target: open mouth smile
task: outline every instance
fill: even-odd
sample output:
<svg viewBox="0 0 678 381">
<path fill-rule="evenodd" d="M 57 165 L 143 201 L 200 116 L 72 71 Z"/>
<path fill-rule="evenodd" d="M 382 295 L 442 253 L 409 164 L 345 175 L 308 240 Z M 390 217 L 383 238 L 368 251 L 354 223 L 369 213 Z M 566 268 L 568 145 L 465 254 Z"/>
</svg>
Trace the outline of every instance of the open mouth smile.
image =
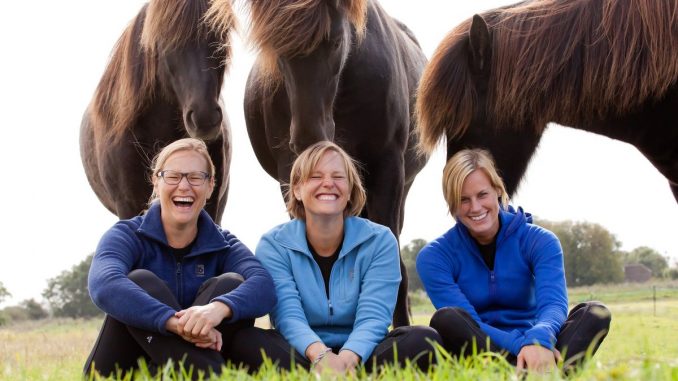
<svg viewBox="0 0 678 381">
<path fill-rule="evenodd" d="M 193 205 L 194 201 L 195 201 L 193 197 L 187 196 L 183 196 L 185 197 L 173 197 L 172 200 L 175 206 L 182 208 L 189 208 Z"/>
<path fill-rule="evenodd" d="M 473 221 L 479 221 L 483 219 L 487 216 L 488 212 L 486 212 L 482 214 L 477 216 L 470 216 L 470 219 Z"/>
</svg>

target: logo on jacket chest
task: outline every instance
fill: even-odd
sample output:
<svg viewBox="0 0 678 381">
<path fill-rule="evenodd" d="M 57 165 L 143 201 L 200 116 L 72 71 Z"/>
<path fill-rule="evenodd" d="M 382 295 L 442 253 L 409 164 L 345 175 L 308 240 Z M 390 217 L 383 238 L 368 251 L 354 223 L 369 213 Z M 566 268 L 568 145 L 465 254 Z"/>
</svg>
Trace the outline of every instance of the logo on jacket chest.
<svg viewBox="0 0 678 381">
<path fill-rule="evenodd" d="M 195 267 L 195 275 L 198 277 L 204 277 L 205 275 L 205 266 L 202 264 L 197 264 Z"/>
</svg>

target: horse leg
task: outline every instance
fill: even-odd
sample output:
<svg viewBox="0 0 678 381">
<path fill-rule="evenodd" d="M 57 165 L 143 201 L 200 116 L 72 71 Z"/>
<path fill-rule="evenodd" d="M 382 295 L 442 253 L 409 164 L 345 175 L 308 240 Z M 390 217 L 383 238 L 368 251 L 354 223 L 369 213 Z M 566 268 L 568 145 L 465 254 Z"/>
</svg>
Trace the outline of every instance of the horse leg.
<svg viewBox="0 0 678 381">
<path fill-rule="evenodd" d="M 372 221 L 389 227 L 398 240 L 401 227 L 400 222 L 402 215 L 404 188 L 404 170 L 401 154 L 400 160 L 394 159 L 383 160 L 380 166 L 372 166 L 369 174 L 366 178 L 367 204 L 366 202 L 367 216 Z M 401 275 L 402 279 L 399 286 L 397 300 L 393 318 L 393 328 L 410 325 L 408 302 L 408 277 L 402 258 L 400 258 Z M 385 158 L 398 157 L 397 155 L 378 155 Z"/>
</svg>

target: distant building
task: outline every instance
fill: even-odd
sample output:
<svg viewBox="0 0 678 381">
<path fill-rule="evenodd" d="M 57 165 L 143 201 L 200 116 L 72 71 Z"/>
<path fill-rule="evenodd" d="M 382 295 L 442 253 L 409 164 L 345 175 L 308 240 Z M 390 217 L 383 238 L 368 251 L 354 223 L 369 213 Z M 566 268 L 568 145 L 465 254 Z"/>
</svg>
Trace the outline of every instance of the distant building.
<svg viewBox="0 0 678 381">
<path fill-rule="evenodd" d="M 631 282 L 642 283 L 646 282 L 650 279 L 652 275 L 652 271 L 648 267 L 644 265 L 639 263 L 629 264 L 624 266 L 625 280 L 627 282 Z"/>
</svg>

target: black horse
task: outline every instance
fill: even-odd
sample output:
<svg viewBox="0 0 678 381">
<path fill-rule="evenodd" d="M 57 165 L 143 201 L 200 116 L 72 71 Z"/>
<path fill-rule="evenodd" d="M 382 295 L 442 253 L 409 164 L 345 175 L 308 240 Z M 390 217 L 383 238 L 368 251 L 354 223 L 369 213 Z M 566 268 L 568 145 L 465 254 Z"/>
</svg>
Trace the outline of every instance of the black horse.
<svg viewBox="0 0 678 381">
<path fill-rule="evenodd" d="M 426 59 L 412 33 L 401 23 L 388 16 L 375 0 L 304 1 L 304 7 L 299 0 L 250 1 L 252 39 L 261 51 L 248 79 L 244 103 L 247 128 L 254 151 L 260 163 L 268 174 L 279 181 L 284 194 L 289 179 L 290 167 L 297 154 L 313 143 L 324 140 L 336 142 L 361 164 L 367 196 L 367 204 L 362 216 L 389 227 L 397 238 L 402 228 L 405 199 L 415 176 L 425 164 L 427 157 L 416 153 L 417 140 L 412 134 L 414 127 L 413 110 L 416 90 Z M 394 326 L 408 325 L 407 296 L 407 276 L 401 261 L 402 279 L 394 319 Z"/>
<path fill-rule="evenodd" d="M 622 1 L 611 0 L 559 2 L 548 0 L 536 0 L 490 11 L 481 16 L 477 15 L 455 28 L 439 46 L 422 77 L 417 104 L 418 125 L 423 152 L 431 152 L 445 134 L 447 139 L 447 158 L 466 146 L 490 149 L 500 169 L 509 194 L 515 191 L 549 121 L 603 135 L 632 144 L 667 178 L 678 202 L 678 2 L 674 0 Z"/>
<path fill-rule="evenodd" d="M 152 184 L 147 177 L 150 161 L 163 146 L 175 140 L 190 136 L 205 140 L 216 167 L 217 180 L 214 193 L 205 208 L 215 221 L 219 222 L 225 206 L 228 189 L 231 154 L 230 131 L 220 96 L 225 71 L 229 56 L 228 39 L 235 19 L 228 0 L 153 0 L 144 6 L 120 38 L 90 104 L 83 117 L 80 136 L 81 156 L 87 177 L 91 186 L 105 207 L 122 219 L 130 218 L 145 210 L 152 192 Z"/>
</svg>

